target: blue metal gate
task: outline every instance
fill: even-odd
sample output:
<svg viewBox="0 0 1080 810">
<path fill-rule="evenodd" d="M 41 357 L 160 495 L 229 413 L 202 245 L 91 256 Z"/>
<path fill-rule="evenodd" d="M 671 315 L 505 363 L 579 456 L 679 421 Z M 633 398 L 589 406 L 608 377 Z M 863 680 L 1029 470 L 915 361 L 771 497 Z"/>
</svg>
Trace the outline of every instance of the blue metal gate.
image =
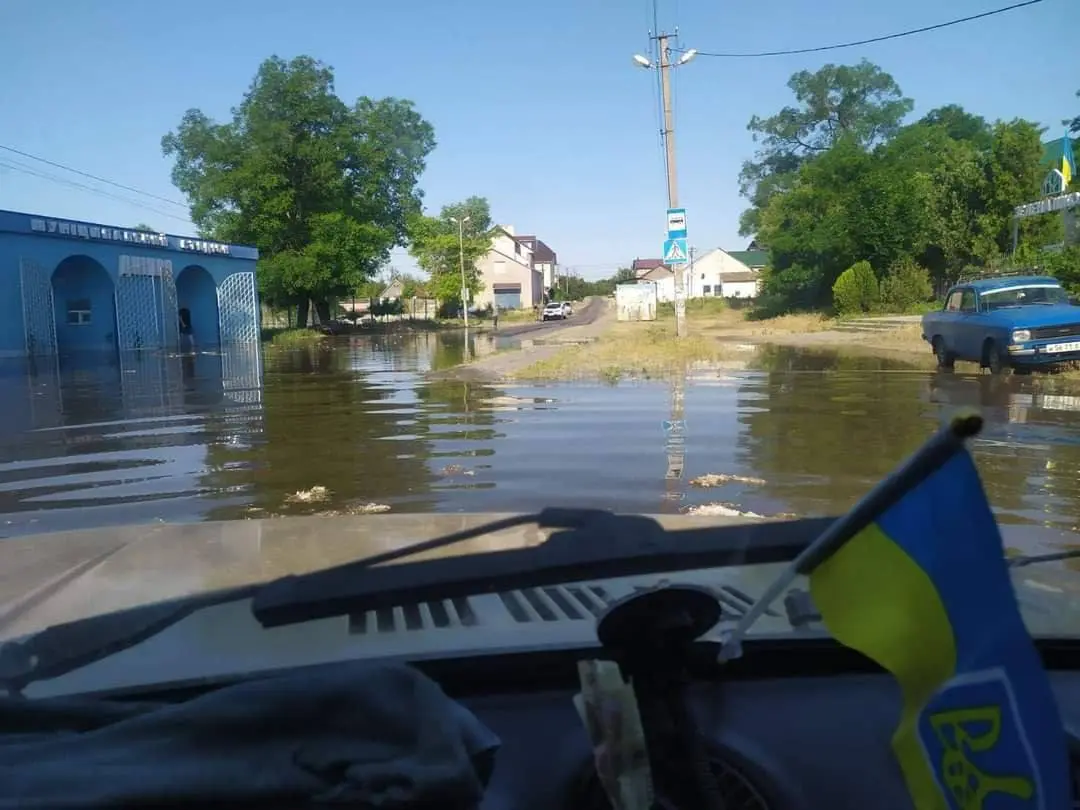
<svg viewBox="0 0 1080 810">
<path fill-rule="evenodd" d="M 143 349 L 161 349 L 172 352 L 179 351 L 179 330 L 176 292 L 170 260 L 147 257 L 121 255 L 119 273 L 115 294 L 118 346 L 121 352 Z"/>
<path fill-rule="evenodd" d="M 230 344 L 258 344 L 260 336 L 259 331 L 259 315 L 255 276 L 254 272 L 238 272 L 227 276 L 217 288 L 220 334 L 220 341 L 223 346 Z"/>
<path fill-rule="evenodd" d="M 22 258 L 20 262 L 20 286 L 26 354 L 31 357 L 57 355 L 54 306 L 51 273 L 44 265 L 30 259 Z"/>
</svg>

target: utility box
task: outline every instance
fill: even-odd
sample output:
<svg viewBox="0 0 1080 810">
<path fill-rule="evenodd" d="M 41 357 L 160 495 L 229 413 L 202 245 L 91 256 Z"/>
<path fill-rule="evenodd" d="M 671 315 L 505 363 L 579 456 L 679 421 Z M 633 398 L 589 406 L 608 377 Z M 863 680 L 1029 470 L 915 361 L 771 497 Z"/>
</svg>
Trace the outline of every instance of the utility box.
<svg viewBox="0 0 1080 810">
<path fill-rule="evenodd" d="M 657 290 L 655 282 L 643 282 L 620 284 L 616 286 L 617 321 L 655 321 L 657 316 Z"/>
</svg>

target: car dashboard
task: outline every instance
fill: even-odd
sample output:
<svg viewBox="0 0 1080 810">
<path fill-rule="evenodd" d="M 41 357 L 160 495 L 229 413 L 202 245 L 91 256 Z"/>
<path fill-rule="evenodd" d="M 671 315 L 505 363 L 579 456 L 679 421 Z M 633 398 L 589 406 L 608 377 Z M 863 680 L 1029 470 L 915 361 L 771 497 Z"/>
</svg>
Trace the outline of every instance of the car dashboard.
<svg viewBox="0 0 1080 810">
<path fill-rule="evenodd" d="M 902 703 L 899 690 L 891 676 L 873 671 L 800 675 L 798 661 L 792 660 L 790 674 L 772 673 L 723 681 L 693 683 L 688 692 L 690 711 L 705 741 L 724 806 L 732 810 L 801 810 L 805 808 L 910 810 L 912 804 L 890 745 Z M 597 778 L 587 733 L 571 702 L 577 687 L 460 698 L 462 702 L 503 741 L 482 806 L 486 810 L 541 810 L 573 808 L 604 810 L 611 806 Z M 1080 673 L 1057 671 L 1051 677 L 1069 734 L 1074 774 L 1080 773 L 1076 731 L 1080 726 Z M 1075 775 L 1073 807 L 1080 806 L 1077 796 Z"/>
</svg>

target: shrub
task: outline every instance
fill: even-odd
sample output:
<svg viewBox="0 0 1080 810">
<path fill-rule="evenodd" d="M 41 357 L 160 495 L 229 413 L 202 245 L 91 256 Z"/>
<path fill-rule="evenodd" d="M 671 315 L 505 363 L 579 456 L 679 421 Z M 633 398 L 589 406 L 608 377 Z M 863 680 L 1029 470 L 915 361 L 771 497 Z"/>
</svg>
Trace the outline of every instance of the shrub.
<svg viewBox="0 0 1080 810">
<path fill-rule="evenodd" d="M 880 302 L 880 291 L 877 278 L 868 261 L 860 261 L 842 272 L 832 287 L 834 309 L 838 315 L 851 315 L 872 311 Z"/>
<path fill-rule="evenodd" d="M 928 270 L 909 259 L 903 259 L 892 265 L 880 284 L 881 304 L 890 312 L 906 312 L 930 300 L 933 296 L 933 287 Z"/>
</svg>

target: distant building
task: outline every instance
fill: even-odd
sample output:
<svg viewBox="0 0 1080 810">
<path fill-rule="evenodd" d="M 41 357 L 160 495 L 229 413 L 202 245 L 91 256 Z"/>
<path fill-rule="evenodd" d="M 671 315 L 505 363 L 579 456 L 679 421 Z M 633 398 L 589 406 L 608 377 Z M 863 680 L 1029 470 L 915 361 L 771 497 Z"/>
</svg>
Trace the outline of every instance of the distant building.
<svg viewBox="0 0 1080 810">
<path fill-rule="evenodd" d="M 768 257 L 767 252 L 759 250 L 728 251 L 718 248 L 698 257 L 694 264 L 692 281 L 688 297 L 756 298 L 760 290 L 760 271 L 766 266 Z"/>
<path fill-rule="evenodd" d="M 404 283 L 400 277 L 396 277 L 381 291 L 378 297 L 380 300 L 389 301 L 397 300 L 402 298 L 404 294 Z"/>
<path fill-rule="evenodd" d="M 542 271 L 533 267 L 533 251 L 517 237 L 511 225 L 496 226 L 490 250 L 475 263 L 483 286 L 471 305 L 476 308 L 486 308 L 496 304 L 502 309 L 518 309 L 539 306 L 544 301 L 544 281 Z"/>
<path fill-rule="evenodd" d="M 526 235 L 516 237 L 519 242 L 530 250 L 532 255 L 532 268 L 541 272 L 545 290 L 553 288 L 558 281 L 559 275 L 557 255 L 550 247 L 533 235 Z"/>
</svg>

